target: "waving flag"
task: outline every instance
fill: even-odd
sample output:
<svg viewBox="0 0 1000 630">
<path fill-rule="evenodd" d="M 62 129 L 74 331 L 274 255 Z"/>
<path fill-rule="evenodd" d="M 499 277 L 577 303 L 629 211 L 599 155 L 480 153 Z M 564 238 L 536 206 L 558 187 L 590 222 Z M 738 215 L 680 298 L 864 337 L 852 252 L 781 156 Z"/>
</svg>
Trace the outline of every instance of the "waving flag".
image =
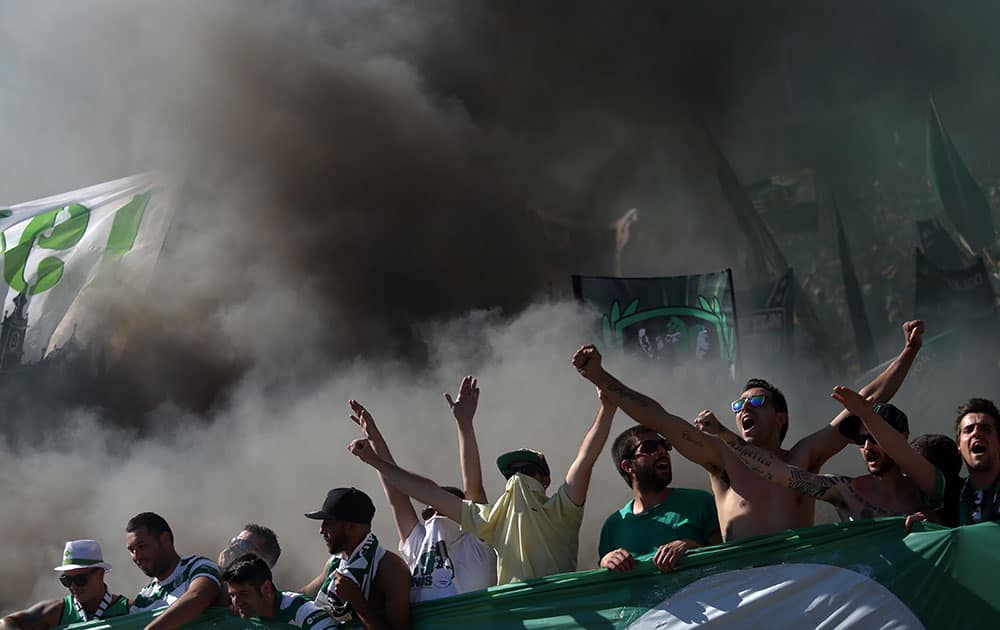
<svg viewBox="0 0 1000 630">
<path fill-rule="evenodd" d="M 977 252 L 996 242 L 991 209 L 982 190 L 965 164 L 947 133 L 934 103 L 931 99 L 926 139 L 929 176 L 950 219 L 964 240 Z"/>
<path fill-rule="evenodd" d="M 25 319 L 22 361 L 29 362 L 39 359 L 70 337 L 82 311 L 81 298 L 103 281 L 117 286 L 144 287 L 149 281 L 170 220 L 168 192 L 151 174 L 142 174 L 0 209 L 0 263 L 3 267 L 0 294 L 7 315 Z"/>
</svg>

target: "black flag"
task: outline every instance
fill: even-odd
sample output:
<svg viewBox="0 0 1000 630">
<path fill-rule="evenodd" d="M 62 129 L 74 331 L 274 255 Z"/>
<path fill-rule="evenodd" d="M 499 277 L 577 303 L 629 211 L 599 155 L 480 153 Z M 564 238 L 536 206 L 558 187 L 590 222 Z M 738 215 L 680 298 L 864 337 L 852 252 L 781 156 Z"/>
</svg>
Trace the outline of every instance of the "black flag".
<svg viewBox="0 0 1000 630">
<path fill-rule="evenodd" d="M 859 362 L 862 370 L 877 364 L 877 356 L 875 352 L 873 338 L 864 307 L 863 297 L 850 256 L 839 212 L 835 211 L 838 235 L 838 245 L 841 267 L 847 302 L 856 339 L 856 343 Z"/>
</svg>

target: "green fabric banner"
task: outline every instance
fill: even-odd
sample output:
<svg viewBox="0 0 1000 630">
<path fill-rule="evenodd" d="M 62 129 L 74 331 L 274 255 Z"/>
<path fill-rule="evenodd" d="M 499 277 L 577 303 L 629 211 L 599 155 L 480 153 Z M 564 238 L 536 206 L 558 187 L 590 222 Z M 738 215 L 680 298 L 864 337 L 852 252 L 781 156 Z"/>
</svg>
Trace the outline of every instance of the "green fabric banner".
<svg viewBox="0 0 1000 630">
<path fill-rule="evenodd" d="M 662 574 L 646 561 L 628 574 L 597 570 L 552 576 L 528 582 L 512 584 L 413 606 L 414 628 L 531 628 L 546 629 L 591 628 L 689 628 L 711 622 L 715 628 L 845 628 L 992 628 L 1000 617 L 1000 598 L 992 578 L 1000 563 L 1000 523 L 986 523 L 949 530 L 929 524 L 904 537 L 901 518 L 885 518 L 862 522 L 829 524 L 690 551 L 674 573 Z M 249 626 L 222 609 L 214 609 L 189 626 L 200 630 Z M 77 626 L 138 630 L 151 619 L 149 613 Z"/>
</svg>

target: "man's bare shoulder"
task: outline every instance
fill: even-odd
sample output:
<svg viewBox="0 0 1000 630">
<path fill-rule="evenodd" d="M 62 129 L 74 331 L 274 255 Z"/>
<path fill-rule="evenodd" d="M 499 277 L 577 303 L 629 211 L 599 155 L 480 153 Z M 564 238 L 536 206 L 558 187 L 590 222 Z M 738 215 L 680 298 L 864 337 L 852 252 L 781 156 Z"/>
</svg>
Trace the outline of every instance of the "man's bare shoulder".
<svg viewBox="0 0 1000 630">
<path fill-rule="evenodd" d="M 391 581 L 404 573 L 409 580 L 410 573 L 410 569 L 404 560 L 397 554 L 391 551 L 386 550 L 385 554 L 379 564 L 376 579 L 380 581 L 385 580 Z"/>
</svg>

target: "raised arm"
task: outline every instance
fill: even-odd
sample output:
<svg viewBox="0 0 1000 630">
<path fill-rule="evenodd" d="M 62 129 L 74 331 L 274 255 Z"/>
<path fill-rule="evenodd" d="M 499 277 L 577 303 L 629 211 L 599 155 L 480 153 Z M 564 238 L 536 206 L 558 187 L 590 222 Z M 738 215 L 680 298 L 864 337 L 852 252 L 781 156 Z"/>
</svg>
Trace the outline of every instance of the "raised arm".
<svg viewBox="0 0 1000 630">
<path fill-rule="evenodd" d="M 860 390 L 860 394 L 874 402 L 887 402 L 895 395 L 908 373 L 922 345 L 922 337 L 924 330 L 924 323 L 919 320 L 903 322 L 904 346 L 899 355 L 877 376 Z M 806 463 L 809 470 L 816 471 L 830 458 L 851 443 L 851 431 L 846 426 L 841 427 L 842 421 L 850 415 L 846 410 L 838 414 L 827 426 L 800 440 L 792 449 L 793 460 Z"/>
<path fill-rule="evenodd" d="M 170 630 L 183 626 L 196 618 L 209 606 L 215 603 L 218 598 L 220 585 L 210 578 L 202 576 L 193 579 L 185 593 L 148 624 L 144 630 Z"/>
<path fill-rule="evenodd" d="M 905 436 L 890 425 L 874 411 L 872 403 L 868 401 L 860 394 L 845 387 L 836 386 L 831 396 L 842 404 L 848 412 L 859 417 L 870 434 L 881 447 L 896 463 L 905 474 L 910 477 L 924 495 L 936 499 L 942 499 L 943 488 L 938 488 L 938 474 L 936 468 L 910 446 Z"/>
<path fill-rule="evenodd" d="M 712 413 L 703 413 L 695 423 L 707 438 L 716 439 L 728 448 L 751 470 L 762 477 L 774 483 L 838 506 L 845 505 L 840 489 L 843 484 L 851 480 L 846 477 L 813 473 L 784 462 L 774 453 L 747 443 L 737 435 L 720 424 Z"/>
<path fill-rule="evenodd" d="M 699 433 L 693 426 L 683 419 L 666 411 L 658 402 L 625 386 L 602 367 L 600 354 L 593 345 L 582 346 L 574 355 L 572 362 L 580 374 L 593 383 L 607 396 L 610 401 L 637 422 L 661 434 L 687 459 L 702 466 L 712 474 L 722 471 L 721 447 L 717 442 Z"/>
<path fill-rule="evenodd" d="M 448 492 L 429 479 L 407 471 L 377 455 L 368 440 L 355 440 L 349 445 L 348 450 L 360 459 L 380 472 L 386 482 L 408 496 L 432 506 L 440 513 L 461 524 L 461 513 L 462 499 Z"/>
<path fill-rule="evenodd" d="M 383 475 L 379 472 L 379 478 L 387 498 L 390 504 L 400 541 L 406 541 L 418 521 L 418 517 L 409 497 L 387 482 Z M 360 427 L 377 455 L 388 462 L 395 463 L 387 444 L 370 413 L 357 400 L 350 400 L 349 404 L 352 411 L 351 419 Z"/>
<path fill-rule="evenodd" d="M 473 420 L 478 406 L 479 390 L 477 380 L 471 376 L 465 376 L 462 381 L 457 399 L 453 400 L 448 393 L 443 394 L 451 409 L 457 424 L 460 462 L 462 471 L 463 487 L 466 498 L 477 503 L 487 503 L 487 498 L 483 482 L 479 450 L 473 424 Z"/>
<path fill-rule="evenodd" d="M 585 503 L 594 465 L 606 443 L 617 407 L 610 400 L 608 396 L 598 389 L 598 395 L 601 405 L 599 411 L 579 448 L 578 453 L 567 473 L 565 480 L 567 495 L 574 504 L 581 506 Z"/>
</svg>

